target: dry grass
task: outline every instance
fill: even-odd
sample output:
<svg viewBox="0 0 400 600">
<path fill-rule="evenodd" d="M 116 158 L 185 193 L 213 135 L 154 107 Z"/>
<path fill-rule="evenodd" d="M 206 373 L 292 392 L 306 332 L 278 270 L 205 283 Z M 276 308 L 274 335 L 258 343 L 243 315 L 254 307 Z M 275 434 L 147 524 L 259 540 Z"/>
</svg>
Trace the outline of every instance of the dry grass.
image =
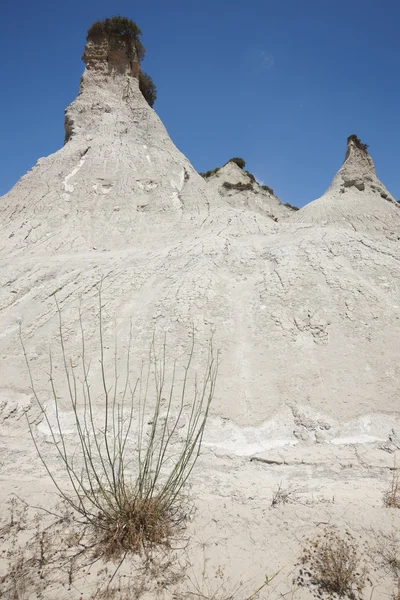
<svg viewBox="0 0 400 600">
<path fill-rule="evenodd" d="M 306 544 L 303 550 L 297 582 L 300 586 L 315 588 L 321 593 L 327 593 L 329 597 L 333 594 L 355 600 L 362 597 L 364 588 L 368 582 L 366 564 L 360 555 L 359 549 L 354 537 L 347 530 L 342 537 L 335 528 L 326 528 L 323 533 L 318 535 L 314 538 L 306 540 Z"/>
<path fill-rule="evenodd" d="M 392 473 L 392 479 L 389 488 L 384 492 L 383 499 L 384 506 L 388 508 L 400 508 L 400 476 L 397 469 L 394 469 Z"/>
<path fill-rule="evenodd" d="M 137 553 L 157 545 L 164 545 L 168 546 L 173 533 L 176 534 L 178 524 L 185 522 L 185 513 L 180 505 L 174 512 L 165 509 L 164 505 L 156 498 L 134 499 L 127 498 L 126 503 L 119 511 L 110 517 L 102 516 L 99 520 L 100 526 L 96 528 L 95 533 L 97 552 L 107 559 L 112 559 L 123 555 L 129 552 Z"/>
<path fill-rule="evenodd" d="M 273 492 L 271 503 L 271 508 L 275 508 L 280 504 L 284 505 L 296 502 L 298 498 L 297 494 L 298 490 L 292 489 L 293 490 L 282 488 L 282 483 L 281 481 L 278 487 L 275 492 Z"/>
</svg>

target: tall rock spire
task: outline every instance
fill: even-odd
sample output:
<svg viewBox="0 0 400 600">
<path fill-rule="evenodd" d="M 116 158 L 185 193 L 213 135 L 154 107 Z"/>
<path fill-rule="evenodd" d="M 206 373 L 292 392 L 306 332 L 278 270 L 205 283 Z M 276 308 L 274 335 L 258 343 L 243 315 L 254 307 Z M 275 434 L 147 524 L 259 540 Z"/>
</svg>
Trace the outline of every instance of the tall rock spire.
<svg viewBox="0 0 400 600">
<path fill-rule="evenodd" d="M 56 245 L 65 249 L 101 248 L 106 249 L 128 245 L 133 234 L 137 239 L 148 234 L 148 227 L 167 227 L 181 218 L 183 214 L 208 210 L 210 193 L 206 188 L 206 184 L 175 146 L 157 115 L 146 100 L 139 87 L 140 59 L 144 52 L 143 47 L 129 36 L 102 31 L 93 31 L 93 26 L 89 32 L 83 58 L 85 65 L 78 96 L 65 111 L 66 142 L 63 148 L 48 157 L 39 159 L 37 163 L 0 202 L 1 224 L 8 232 L 3 250 L 30 247 L 33 252 L 35 247 L 50 248 Z"/>
</svg>

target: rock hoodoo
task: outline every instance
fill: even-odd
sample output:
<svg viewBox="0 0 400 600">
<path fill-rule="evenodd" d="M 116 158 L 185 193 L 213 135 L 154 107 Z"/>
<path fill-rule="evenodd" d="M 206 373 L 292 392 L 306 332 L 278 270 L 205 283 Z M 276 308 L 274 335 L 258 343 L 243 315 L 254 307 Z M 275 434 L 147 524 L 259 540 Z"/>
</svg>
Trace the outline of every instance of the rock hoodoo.
<svg viewBox="0 0 400 600">
<path fill-rule="evenodd" d="M 92 69 L 102 71 L 108 75 L 115 71 L 122 74 L 126 74 L 138 77 L 140 69 L 140 63 L 144 57 L 144 48 L 140 40 L 141 31 L 134 22 L 121 18 L 115 17 L 112 19 L 107 19 L 94 23 L 88 31 L 87 42 L 83 56 L 87 69 Z"/>
<path fill-rule="evenodd" d="M 4 249 L 29 248 L 33 253 L 39 244 L 42 250 L 60 246 L 76 250 L 81 249 L 121 247 L 129 245 L 133 235 L 137 240 L 146 235 L 143 223 L 151 212 L 151 227 L 167 228 L 188 212 L 207 210 L 210 200 L 206 184 L 172 142 L 164 126 L 141 92 L 138 78 L 140 57 L 144 54 L 136 39 L 123 35 L 119 37 L 101 29 L 90 30 L 84 53 L 85 69 L 82 77 L 78 96 L 65 111 L 66 144 L 60 150 L 38 162 L 1 201 L 1 234 L 5 240 Z"/>
<path fill-rule="evenodd" d="M 353 229 L 357 231 L 383 232 L 388 236 L 397 239 L 400 229 L 400 206 L 378 178 L 373 161 L 367 150 L 368 146 L 362 143 L 356 135 L 351 135 L 348 139 L 344 163 L 332 181 L 328 189 L 322 197 L 306 205 L 291 217 L 291 221 L 304 222 L 310 222 L 322 225 L 336 225 Z"/>
</svg>

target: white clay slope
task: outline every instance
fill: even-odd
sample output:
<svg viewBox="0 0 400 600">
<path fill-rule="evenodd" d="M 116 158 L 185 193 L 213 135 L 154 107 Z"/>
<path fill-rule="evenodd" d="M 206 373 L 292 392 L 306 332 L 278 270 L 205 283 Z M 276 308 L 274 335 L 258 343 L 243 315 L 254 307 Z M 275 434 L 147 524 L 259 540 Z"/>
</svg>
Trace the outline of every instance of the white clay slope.
<svg viewBox="0 0 400 600">
<path fill-rule="evenodd" d="M 339 180 L 347 181 L 353 148 L 343 173 L 334 180 L 327 198 L 299 211 L 304 215 L 318 213 L 313 206 L 326 205 L 326 219 L 314 217 L 312 228 L 295 223 L 296 215 L 283 223 L 272 220 L 268 210 L 287 211 L 276 198 L 266 197 L 267 211 L 255 210 L 247 201 L 231 207 L 232 197 L 224 199 L 194 171 L 188 160 L 176 149 L 157 116 L 142 97 L 130 65 L 108 55 L 106 39 L 96 45 L 89 41 L 85 53 L 87 64 L 79 96 L 66 111 L 69 140 L 61 150 L 42 160 L 1 200 L 0 395 L 5 414 L 16 415 L 32 402 L 18 338 L 20 320 L 34 361 L 37 376 L 45 388 L 49 344 L 56 345 L 57 323 L 53 294 L 57 291 L 69 335 L 69 352 L 79 353 L 78 301 L 85 307 L 88 352 L 97 350 L 96 286 L 102 277 L 107 335 L 111 336 L 115 324 L 118 336 L 125 340 L 132 320 L 135 350 L 139 360 L 145 357 L 153 331 L 167 332 L 170 345 L 179 352 L 187 349 L 189 331 L 193 323 L 200 346 L 204 346 L 213 328 L 222 356 L 218 389 L 206 442 L 243 456 L 271 447 L 305 441 L 384 440 L 398 421 L 398 338 L 400 318 L 400 252 L 398 246 L 383 236 L 377 241 L 351 226 L 338 228 L 338 211 L 331 208 L 335 198 L 343 207 L 356 202 L 378 205 L 377 220 L 390 230 L 399 212 L 387 199 L 351 188 L 341 194 Z M 112 372 L 114 346 L 111 342 L 106 355 Z M 100 381 L 94 382 L 94 390 L 101 391 Z M 355 158 L 364 165 L 365 159 L 356 153 Z M 377 185 L 369 169 L 370 185 Z"/>
</svg>

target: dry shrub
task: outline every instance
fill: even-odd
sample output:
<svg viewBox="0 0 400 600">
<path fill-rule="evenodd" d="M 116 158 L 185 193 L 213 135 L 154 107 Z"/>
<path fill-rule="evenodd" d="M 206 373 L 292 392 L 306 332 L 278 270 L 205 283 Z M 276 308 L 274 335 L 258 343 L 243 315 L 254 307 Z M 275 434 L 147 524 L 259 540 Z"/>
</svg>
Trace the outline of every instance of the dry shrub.
<svg viewBox="0 0 400 600">
<path fill-rule="evenodd" d="M 392 478 L 390 485 L 388 489 L 384 494 L 383 499 L 384 506 L 391 508 L 400 508 L 400 477 L 397 469 L 393 469 Z"/>
<path fill-rule="evenodd" d="M 360 598 L 367 582 L 367 574 L 365 561 L 361 558 L 358 546 L 352 534 L 347 530 L 342 537 L 335 528 L 326 528 L 323 533 L 312 539 L 307 539 L 300 562 L 300 568 L 297 583 L 301 586 L 307 586 L 316 587 L 320 593 L 336 594 L 340 597 L 347 597 L 353 600 Z"/>
<path fill-rule="evenodd" d="M 218 357 L 214 354 L 212 336 L 210 337 L 204 372 L 201 377 L 191 376 L 195 345 L 194 332 L 192 328 L 192 343 L 181 367 L 177 360 L 168 360 L 165 338 L 160 348 L 153 337 L 147 364 L 134 376 L 131 371 L 131 354 L 132 332 L 123 362 L 126 366 L 123 375 L 118 372 L 117 344 L 115 348 L 113 376 L 111 381 L 107 376 L 105 362 L 105 343 L 103 336 L 101 287 L 98 294 L 99 326 L 98 348 L 102 389 L 101 398 L 93 398 L 93 377 L 90 373 L 91 358 L 87 356 L 83 319 L 80 312 L 81 347 L 80 358 L 74 361 L 67 358 L 64 327 L 57 299 L 56 306 L 59 323 L 59 339 L 63 368 L 64 387 L 55 372 L 50 352 L 49 384 L 56 417 L 55 422 L 51 421 L 44 402 L 35 385 L 27 352 L 21 339 L 34 397 L 41 416 L 48 429 L 54 450 L 60 461 L 60 467 L 56 469 L 41 449 L 34 423 L 28 420 L 29 429 L 40 459 L 62 498 L 79 516 L 83 525 L 91 528 L 94 538 L 98 542 L 96 554 L 116 559 L 129 553 L 147 552 L 155 545 L 167 545 L 172 532 L 184 522 L 188 512 L 184 497 L 187 482 L 199 456 L 210 405 L 214 394 L 218 367 Z M 78 444 L 64 433 L 59 416 L 63 395 L 69 400 L 71 413 L 74 418 L 74 436 Z"/>
</svg>

